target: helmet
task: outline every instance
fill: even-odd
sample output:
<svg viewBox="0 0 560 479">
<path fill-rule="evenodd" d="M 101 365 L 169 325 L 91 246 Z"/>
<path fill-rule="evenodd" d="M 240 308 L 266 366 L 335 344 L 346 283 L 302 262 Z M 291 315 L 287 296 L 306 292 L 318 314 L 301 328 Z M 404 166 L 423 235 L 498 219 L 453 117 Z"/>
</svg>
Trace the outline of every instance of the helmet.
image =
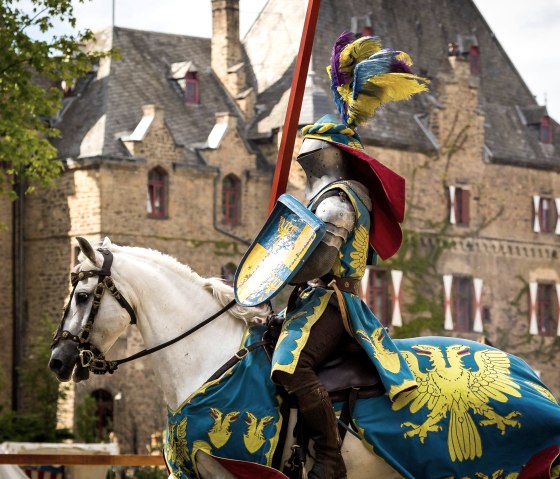
<svg viewBox="0 0 560 479">
<path fill-rule="evenodd" d="M 328 185 L 336 181 L 351 179 L 350 173 L 351 167 L 346 153 L 340 149 L 325 141 L 316 139 L 307 138 L 303 142 L 302 146 L 298 155 L 297 160 L 306 174 L 307 180 L 305 195 L 309 201 Z"/>
</svg>

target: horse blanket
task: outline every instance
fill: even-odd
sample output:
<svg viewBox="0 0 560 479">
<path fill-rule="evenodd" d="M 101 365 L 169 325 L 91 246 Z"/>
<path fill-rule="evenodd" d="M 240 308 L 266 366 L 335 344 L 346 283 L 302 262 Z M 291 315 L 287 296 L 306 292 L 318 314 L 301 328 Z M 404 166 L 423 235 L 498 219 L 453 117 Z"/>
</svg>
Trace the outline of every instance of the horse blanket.
<svg viewBox="0 0 560 479">
<path fill-rule="evenodd" d="M 534 455 L 560 442 L 560 407 L 552 394 L 523 360 L 481 343 L 454 338 L 438 337 L 393 340 L 419 383 L 418 389 L 401 393 L 393 403 L 387 395 L 357 401 L 353 414 L 354 425 L 365 447 L 381 457 L 406 478 L 480 479 L 498 477 L 514 479 Z M 169 410 L 164 452 L 168 464 L 177 479 L 197 477 L 193 457 L 201 449 L 216 456 L 254 462 L 268 466 L 277 447 L 283 418 L 280 413 L 281 398 L 270 378 L 270 361 L 261 347 L 246 356 L 220 378 L 204 385 L 174 411 Z M 244 343 L 248 345 L 260 340 L 265 326 L 254 325 L 248 328 Z"/>
</svg>

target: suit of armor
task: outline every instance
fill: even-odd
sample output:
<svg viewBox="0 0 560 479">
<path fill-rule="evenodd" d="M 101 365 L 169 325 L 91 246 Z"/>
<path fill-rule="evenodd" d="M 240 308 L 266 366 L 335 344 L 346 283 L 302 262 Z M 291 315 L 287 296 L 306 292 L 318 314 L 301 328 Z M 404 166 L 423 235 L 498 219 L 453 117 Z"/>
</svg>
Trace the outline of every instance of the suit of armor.
<svg viewBox="0 0 560 479">
<path fill-rule="evenodd" d="M 368 189 L 361 183 L 351 179 L 351 160 L 345 152 L 323 141 L 305 139 L 298 160 L 306 173 L 308 181 L 306 195 L 310 200 L 308 208 L 326 224 L 326 235 L 291 282 L 298 285 L 297 295 L 285 311 L 285 320 L 273 358 L 272 379 L 298 398 L 298 406 L 315 441 L 316 463 L 309 478 L 342 478 L 346 476 L 344 464 L 340 453 L 336 419 L 327 393 L 316 373 L 317 367 L 335 352 L 344 336 L 351 333 L 360 342 L 377 368 L 390 396 L 394 397 L 399 393 L 417 386 L 414 377 L 389 337 L 384 338 L 384 346 L 396 359 L 396 364 L 387 368 L 383 358 L 375 354 L 372 336 L 380 328 L 385 332 L 381 324 L 359 297 L 360 281 L 365 271 L 368 256 L 371 203 Z"/>
</svg>

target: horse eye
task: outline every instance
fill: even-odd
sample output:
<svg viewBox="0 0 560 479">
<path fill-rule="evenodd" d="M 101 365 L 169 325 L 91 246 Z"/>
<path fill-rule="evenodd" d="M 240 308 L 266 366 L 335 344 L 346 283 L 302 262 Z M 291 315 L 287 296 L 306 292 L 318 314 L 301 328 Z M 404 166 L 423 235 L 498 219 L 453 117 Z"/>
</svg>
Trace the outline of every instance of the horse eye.
<svg viewBox="0 0 560 479">
<path fill-rule="evenodd" d="M 76 294 L 76 302 L 79 303 L 83 303 L 87 301 L 89 297 L 89 294 L 85 292 L 80 292 Z"/>
</svg>

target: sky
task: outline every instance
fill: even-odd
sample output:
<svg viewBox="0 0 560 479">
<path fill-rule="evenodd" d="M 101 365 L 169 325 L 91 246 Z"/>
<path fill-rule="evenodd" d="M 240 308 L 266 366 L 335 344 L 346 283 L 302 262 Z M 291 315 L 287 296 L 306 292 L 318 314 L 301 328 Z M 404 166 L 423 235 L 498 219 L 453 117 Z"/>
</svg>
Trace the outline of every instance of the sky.
<svg viewBox="0 0 560 479">
<path fill-rule="evenodd" d="M 560 0 L 473 0 L 481 12 L 500 43 L 540 104 L 546 104 L 550 115 L 560 122 L 560 91 L 557 86 L 560 75 L 560 52 L 554 48 L 560 45 Z M 206 37 L 211 36 L 211 5 L 209 0 L 115 0 L 115 24 L 122 27 Z M 95 31 L 111 25 L 113 0 L 88 0 L 84 3 L 74 2 L 78 28 L 89 28 Z M 266 2 L 266 0 L 240 0 L 240 29 L 242 38 Z M 31 3 L 27 0 L 17 2 L 22 6 Z M 59 31 L 65 31 L 59 25 Z"/>
</svg>

